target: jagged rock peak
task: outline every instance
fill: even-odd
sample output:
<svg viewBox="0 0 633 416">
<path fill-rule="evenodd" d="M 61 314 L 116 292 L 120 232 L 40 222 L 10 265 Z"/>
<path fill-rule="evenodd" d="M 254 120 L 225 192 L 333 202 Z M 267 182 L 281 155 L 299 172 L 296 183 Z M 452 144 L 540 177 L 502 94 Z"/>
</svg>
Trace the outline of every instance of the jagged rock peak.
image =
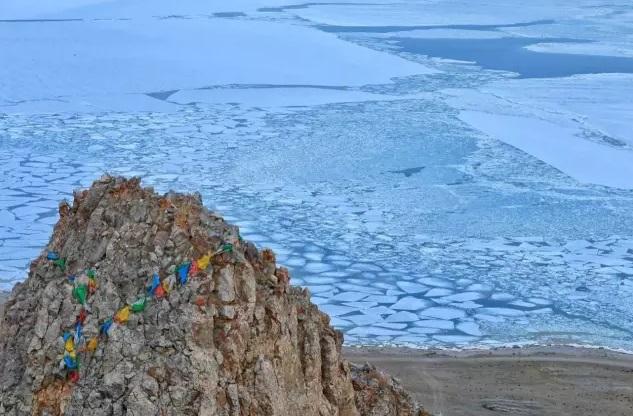
<svg viewBox="0 0 633 416">
<path fill-rule="evenodd" d="M 63 202 L 59 209 L 60 217 L 47 248 L 32 262 L 27 280 L 13 289 L 0 325 L 0 414 L 5 415 L 272 415 L 407 416 L 424 414 L 393 379 L 371 367 L 350 366 L 341 356 L 342 334 L 329 326 L 329 318 L 310 302 L 308 290 L 290 286 L 288 270 L 277 266 L 272 250 L 258 251 L 254 245 L 241 239 L 238 229 L 203 207 L 200 196 L 169 193 L 162 196 L 140 186 L 140 180 L 106 176 L 94 182 L 91 189 L 75 192 L 73 205 Z"/>
</svg>

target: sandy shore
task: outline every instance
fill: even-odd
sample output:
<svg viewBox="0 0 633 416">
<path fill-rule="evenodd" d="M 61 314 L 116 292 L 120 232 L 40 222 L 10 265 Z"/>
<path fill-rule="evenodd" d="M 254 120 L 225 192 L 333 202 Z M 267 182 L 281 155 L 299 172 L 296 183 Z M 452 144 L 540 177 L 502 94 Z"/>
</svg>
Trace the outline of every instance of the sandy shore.
<svg viewBox="0 0 633 416">
<path fill-rule="evenodd" d="M 360 363 L 369 362 L 399 379 L 418 401 L 434 414 L 445 416 L 513 415 L 556 416 L 560 415 L 579 416 L 590 415 L 633 416 L 633 355 L 621 354 L 600 349 L 588 349 L 568 347 L 528 347 L 524 348 L 506 348 L 489 351 L 427 351 L 393 348 L 346 348 L 344 355 L 351 361 Z"/>
</svg>

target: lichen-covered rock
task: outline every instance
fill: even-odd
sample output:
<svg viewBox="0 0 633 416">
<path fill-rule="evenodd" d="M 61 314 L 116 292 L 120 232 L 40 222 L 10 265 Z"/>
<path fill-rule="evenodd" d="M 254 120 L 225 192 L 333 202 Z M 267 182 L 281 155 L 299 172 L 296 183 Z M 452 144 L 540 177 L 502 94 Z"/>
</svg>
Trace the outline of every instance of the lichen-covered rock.
<svg viewBox="0 0 633 416">
<path fill-rule="evenodd" d="M 31 265 L 29 279 L 15 287 L 7 303 L 0 328 L 0 414 L 5 415 L 259 415 L 339 415 L 403 416 L 424 414 L 387 375 L 376 379 L 371 371 L 353 370 L 341 357 L 342 334 L 329 326 L 329 318 L 313 305 L 306 290 L 290 286 L 288 270 L 276 266 L 274 254 L 267 249 L 261 252 L 240 238 L 238 229 L 204 208 L 199 196 L 171 194 L 161 196 L 140 187 L 138 179 L 103 177 L 88 190 L 76 192 L 73 205 L 60 204 L 60 218 L 47 249 Z M 96 270 L 97 289 L 88 297 L 82 340 L 77 349 L 80 365 L 77 381 L 59 364 L 64 355 L 63 332 L 70 331 L 82 307 L 73 297 L 73 286 L 67 276 L 88 269 Z M 99 335 L 99 325 L 144 294 L 155 272 L 165 284 L 176 281 L 177 265 L 215 252 L 208 267 L 194 273 L 185 284 L 176 286 L 167 296 L 149 299 L 146 307 L 111 327 L 107 336 Z M 58 253 L 66 265 L 55 265 L 47 256 L 48 251 Z M 92 352 L 84 340 L 96 338 L 100 340 Z M 230 243 L 230 250 L 217 250 Z"/>
</svg>

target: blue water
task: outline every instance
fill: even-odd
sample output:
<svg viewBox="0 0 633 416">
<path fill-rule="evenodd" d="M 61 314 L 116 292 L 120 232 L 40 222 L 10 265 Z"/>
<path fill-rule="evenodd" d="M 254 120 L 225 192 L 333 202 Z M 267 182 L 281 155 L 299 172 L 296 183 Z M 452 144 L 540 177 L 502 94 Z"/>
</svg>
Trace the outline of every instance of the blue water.
<svg viewBox="0 0 633 416">
<path fill-rule="evenodd" d="M 556 23 L 552 20 L 537 20 L 537 21 L 513 23 L 511 24 L 499 24 L 495 25 L 479 24 L 436 25 L 413 25 L 391 26 L 347 26 L 325 25 L 316 25 L 318 29 L 326 32 L 335 33 L 392 33 L 405 31 L 442 29 L 461 30 L 499 31 L 499 29 L 508 28 L 525 27 L 550 24 Z"/>
<path fill-rule="evenodd" d="M 613 73 L 633 73 L 633 58 L 575 54 L 534 52 L 524 47 L 542 42 L 555 43 L 585 42 L 580 40 L 543 38 L 516 38 L 506 37 L 495 39 L 430 39 L 408 38 L 393 38 L 400 49 L 406 52 L 435 57 L 474 62 L 485 69 L 508 71 L 516 73 L 522 78 L 544 78 L 565 77 L 580 74 Z"/>
<path fill-rule="evenodd" d="M 265 7 L 256 9 L 259 12 L 283 12 L 287 10 L 291 10 L 306 9 L 313 6 L 349 6 L 349 3 L 333 2 L 314 2 L 310 3 L 306 3 L 290 5 L 286 5 L 277 7 Z M 374 6 L 374 3 L 354 3 L 355 6 Z"/>
</svg>

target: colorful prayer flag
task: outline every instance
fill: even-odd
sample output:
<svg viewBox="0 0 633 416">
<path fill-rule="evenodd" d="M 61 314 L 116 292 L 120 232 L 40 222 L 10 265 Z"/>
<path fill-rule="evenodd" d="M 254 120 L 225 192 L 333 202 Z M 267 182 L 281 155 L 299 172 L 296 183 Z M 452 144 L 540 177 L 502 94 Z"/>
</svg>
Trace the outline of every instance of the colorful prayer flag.
<svg viewBox="0 0 633 416">
<path fill-rule="evenodd" d="M 130 312 L 130 306 L 126 306 L 122 308 L 115 314 L 114 319 L 114 321 L 120 324 L 125 324 L 129 320 Z"/>
<path fill-rule="evenodd" d="M 113 321 L 112 319 L 108 319 L 102 323 L 100 327 L 100 333 L 104 335 L 108 335 L 108 333 L 113 323 Z"/>
<path fill-rule="evenodd" d="M 188 274 L 190 269 L 191 263 L 187 262 L 185 262 L 178 266 L 177 272 L 179 277 L 180 283 L 180 284 L 184 286 L 187 282 L 188 278 Z"/>
<path fill-rule="evenodd" d="M 79 372 L 75 370 L 72 371 L 68 373 L 68 377 L 69 381 L 73 383 L 77 383 L 79 381 L 80 377 Z"/>
<path fill-rule="evenodd" d="M 131 306 L 131 308 L 134 313 L 138 313 L 144 311 L 146 306 L 146 298 L 144 297 L 134 302 Z"/>
<path fill-rule="evenodd" d="M 98 344 L 98 338 L 96 337 L 92 337 L 88 342 L 86 346 L 86 350 L 91 353 L 96 351 Z"/>
<path fill-rule="evenodd" d="M 159 275 L 156 273 L 154 273 L 152 279 L 151 285 L 149 286 L 147 290 L 149 295 L 151 295 L 155 296 L 155 292 L 156 290 L 160 285 L 161 284 Z"/>
<path fill-rule="evenodd" d="M 211 259 L 211 255 L 210 254 L 206 254 L 208 255 L 205 255 L 199 259 L 196 262 L 199 269 L 203 271 L 206 270 L 210 263 Z"/>
<path fill-rule="evenodd" d="M 66 263 L 65 259 L 58 258 L 58 259 L 53 262 L 53 264 L 57 266 L 63 271 L 65 271 L 66 267 Z"/>
<path fill-rule="evenodd" d="M 67 338 L 65 334 L 65 351 L 69 353 L 71 353 L 73 352 L 75 347 L 74 338 L 72 335 L 68 334 L 69 335 Z"/>
<path fill-rule="evenodd" d="M 73 290 L 72 294 L 75 299 L 81 304 L 84 305 L 86 301 L 87 293 L 87 286 L 85 285 L 77 285 Z"/>
<path fill-rule="evenodd" d="M 78 360 L 69 356 L 70 355 L 65 355 L 64 357 L 64 361 L 66 368 L 70 370 L 77 369 L 79 366 Z"/>
</svg>

